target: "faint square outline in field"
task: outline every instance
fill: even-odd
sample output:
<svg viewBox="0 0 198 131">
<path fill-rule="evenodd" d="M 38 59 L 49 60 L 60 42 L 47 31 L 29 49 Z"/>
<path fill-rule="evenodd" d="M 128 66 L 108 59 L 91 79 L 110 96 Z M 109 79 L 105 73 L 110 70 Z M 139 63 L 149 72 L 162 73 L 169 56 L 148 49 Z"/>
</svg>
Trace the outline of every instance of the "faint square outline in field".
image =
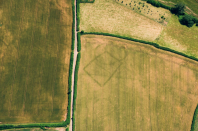
<svg viewBox="0 0 198 131">
<path fill-rule="evenodd" d="M 116 72 L 119 67 L 120 69 L 120 67 L 122 64 L 119 60 L 111 55 L 106 51 L 105 52 L 97 56 L 86 65 L 83 70 L 85 71 L 87 75 L 88 75 L 100 86 L 104 86 L 112 77 Z M 97 65 L 97 68 L 99 68 L 101 69 L 102 72 L 102 70 L 108 72 L 106 73 L 110 73 L 111 74 L 101 75 L 103 76 L 96 74 L 92 74 L 88 72 L 90 72 L 89 68 L 90 69 L 89 67 L 93 64 L 97 64 L 95 62 L 96 62 L 98 58 L 102 56 L 103 55 L 107 55 L 116 61 L 116 62 L 114 63 L 118 65 L 111 71 L 104 69 L 106 68 L 100 67 L 101 66 Z M 96 77 L 97 76 L 102 77 L 106 77 L 105 81 L 104 82 L 100 82 Z M 107 65 L 105 66 L 109 66 L 111 65 Z"/>
</svg>

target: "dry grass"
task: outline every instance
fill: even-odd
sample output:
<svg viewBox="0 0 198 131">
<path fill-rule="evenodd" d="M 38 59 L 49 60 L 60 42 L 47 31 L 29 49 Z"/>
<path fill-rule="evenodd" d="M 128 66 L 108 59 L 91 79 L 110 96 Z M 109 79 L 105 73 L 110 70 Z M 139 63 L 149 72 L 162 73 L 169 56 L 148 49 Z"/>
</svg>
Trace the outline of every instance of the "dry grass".
<svg viewBox="0 0 198 131">
<path fill-rule="evenodd" d="M 133 38 L 143 39 L 148 41 L 152 41 L 156 39 L 160 34 L 164 26 L 142 15 L 140 15 L 134 11 L 125 7 L 114 1 L 110 0 L 96 0 L 93 4 L 81 3 L 80 6 L 80 30 L 83 30 L 87 32 L 102 32 L 121 35 L 124 36 L 135 37 Z"/>
<path fill-rule="evenodd" d="M 152 5 L 147 3 L 147 2 L 140 0 L 114 0 L 118 3 L 119 3 L 124 6 L 131 10 L 133 10 L 138 13 L 147 17 L 157 22 L 163 24 L 161 25 L 166 25 L 169 20 L 171 16 L 171 15 L 170 11 L 162 8 L 158 8 L 153 6 Z M 164 16 L 165 20 L 160 17 Z"/>
<path fill-rule="evenodd" d="M 169 131 L 167 130 L 176 131 L 190 130 L 192 120 L 195 108 L 198 102 L 197 96 L 198 94 L 198 63 L 196 62 L 169 52 L 158 50 L 150 46 L 135 42 L 105 36 L 83 35 L 81 38 L 82 47 L 78 81 L 76 117 L 76 130 L 113 131 L 131 130 L 138 131 L 160 130 Z"/>
<path fill-rule="evenodd" d="M 68 75 L 72 38 L 72 4 L 70 0 L 58 0 L 60 1 L 52 0 L 48 1 L 38 0 L 30 0 L 26 1 L 22 0 L 0 0 L 0 5 L 1 9 L 0 14 L 3 17 L 0 20 L 3 24 L 0 29 L 0 104 L 0 120 L 1 124 L 10 123 L 24 123 L 47 122 L 60 122 L 66 119 L 68 100 Z"/>
</svg>

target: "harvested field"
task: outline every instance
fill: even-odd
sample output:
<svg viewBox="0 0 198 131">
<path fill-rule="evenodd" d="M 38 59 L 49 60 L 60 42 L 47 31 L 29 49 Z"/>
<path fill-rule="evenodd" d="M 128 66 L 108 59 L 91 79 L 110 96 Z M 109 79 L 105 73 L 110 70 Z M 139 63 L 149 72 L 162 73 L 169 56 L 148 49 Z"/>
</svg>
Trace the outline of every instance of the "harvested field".
<svg viewBox="0 0 198 131">
<path fill-rule="evenodd" d="M 87 3 L 80 3 L 80 30 L 84 30 L 86 32 L 98 32 L 109 33 L 124 36 L 136 38 L 141 39 L 148 41 L 152 41 L 156 39 L 160 34 L 164 26 L 160 23 L 156 22 L 149 18 L 145 16 L 141 15 L 130 9 L 125 7 L 126 6 L 121 5 L 115 1 L 111 0 L 95 0 L 95 2 L 91 4 Z"/>
<path fill-rule="evenodd" d="M 66 119 L 68 100 L 68 76 L 72 37 L 72 4 L 70 0 L 25 0 L 0 0 L 0 6 L 2 11 L 0 11 L 2 25 L 0 29 L 0 106 L 0 124 L 11 123 L 26 123 L 49 122 L 60 122 Z"/>
<path fill-rule="evenodd" d="M 196 106 L 198 102 L 197 95 L 198 97 L 198 62 L 193 61 L 178 55 L 168 52 L 156 49 L 148 45 L 116 38 L 104 36 L 88 35 L 81 35 L 81 42 L 82 46 L 81 53 L 81 58 L 78 79 L 76 114 L 76 131 L 82 130 L 107 131 L 123 131 L 127 130 L 142 131 L 158 130 L 171 131 L 189 131 Z"/>
</svg>

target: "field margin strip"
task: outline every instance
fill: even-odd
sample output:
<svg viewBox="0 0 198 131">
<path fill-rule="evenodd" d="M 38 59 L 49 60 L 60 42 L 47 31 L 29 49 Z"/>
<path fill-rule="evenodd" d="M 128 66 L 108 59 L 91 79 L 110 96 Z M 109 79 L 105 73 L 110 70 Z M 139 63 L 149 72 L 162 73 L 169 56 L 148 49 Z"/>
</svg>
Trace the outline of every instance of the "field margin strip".
<svg viewBox="0 0 198 131">
<path fill-rule="evenodd" d="M 185 57 L 193 60 L 198 61 L 198 58 L 194 57 L 195 56 L 190 56 L 178 51 L 171 49 L 167 47 L 160 46 L 159 44 L 152 42 L 150 42 L 146 41 L 133 38 L 123 36 L 112 34 L 107 33 L 93 32 L 87 32 L 81 31 L 81 35 L 91 34 L 95 35 L 99 35 L 110 36 L 119 38 L 128 40 L 142 43 L 154 46 L 156 48 L 171 52 Z"/>
<path fill-rule="evenodd" d="M 74 88 L 73 103 L 73 111 L 72 118 L 73 122 L 72 127 L 72 131 L 75 131 L 75 115 L 76 105 L 77 91 L 77 87 L 78 75 L 79 67 L 80 63 L 81 53 L 78 53 L 77 57 L 75 70 L 74 79 Z"/>
</svg>

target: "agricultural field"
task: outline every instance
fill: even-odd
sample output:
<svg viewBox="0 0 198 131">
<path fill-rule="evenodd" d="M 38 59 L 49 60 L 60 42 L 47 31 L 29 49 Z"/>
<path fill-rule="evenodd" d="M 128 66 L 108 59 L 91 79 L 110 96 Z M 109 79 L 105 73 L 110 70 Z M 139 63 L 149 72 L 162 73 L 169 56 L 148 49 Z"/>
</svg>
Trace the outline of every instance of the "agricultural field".
<svg viewBox="0 0 198 131">
<path fill-rule="evenodd" d="M 27 123 L 50 122 L 58 122 L 65 121 L 67 113 L 68 97 L 68 77 L 72 38 L 72 4 L 70 0 L 14 0 L 0 0 L 0 22 L 2 25 L 0 28 L 0 106 L 0 124 L 11 123 Z"/>
<path fill-rule="evenodd" d="M 92 4 L 81 3 L 80 6 L 81 10 L 80 15 L 80 30 L 84 30 L 86 32 L 97 32 L 108 33 L 140 39 L 142 40 L 155 42 L 163 46 L 194 56 L 198 58 L 198 43 L 197 45 L 198 37 L 198 27 L 194 26 L 190 28 L 186 27 L 185 25 L 181 25 L 179 21 L 177 16 L 170 13 L 170 11 L 162 8 L 158 8 L 153 6 L 149 4 L 144 1 L 138 0 L 97 0 Z"/>
<path fill-rule="evenodd" d="M 107 36 L 89 35 L 81 35 L 81 41 L 82 47 L 81 52 L 80 69 L 79 67 L 78 77 L 76 115 L 76 131 L 82 130 L 107 131 L 119 131 L 123 130 L 146 131 L 152 130 L 177 131 L 190 131 L 192 120 L 198 101 L 198 62 L 186 58 L 169 52 L 157 49 L 149 45 L 117 38 Z"/>
<path fill-rule="evenodd" d="M 159 23 L 153 20 L 153 19 L 157 17 L 148 17 L 141 15 L 137 12 L 132 10 L 132 6 L 131 8 L 124 6 L 116 1 L 112 0 L 95 0 L 95 2 L 91 4 L 84 3 L 80 3 L 80 30 L 84 30 L 86 32 L 99 32 L 108 33 L 140 39 L 142 39 L 148 41 L 153 41 L 158 37 L 165 26 L 161 23 Z M 166 18 L 169 19 L 170 15 L 170 11 L 164 11 L 164 9 L 163 9 L 159 11 L 163 13 L 165 13 Z M 155 13 L 157 13 L 157 11 L 153 9 L 154 8 L 153 6 L 152 10 L 152 11 L 156 11 Z M 160 14 L 158 17 L 161 18 Z M 146 5 L 144 8 L 146 8 L 147 9 Z"/>
</svg>

